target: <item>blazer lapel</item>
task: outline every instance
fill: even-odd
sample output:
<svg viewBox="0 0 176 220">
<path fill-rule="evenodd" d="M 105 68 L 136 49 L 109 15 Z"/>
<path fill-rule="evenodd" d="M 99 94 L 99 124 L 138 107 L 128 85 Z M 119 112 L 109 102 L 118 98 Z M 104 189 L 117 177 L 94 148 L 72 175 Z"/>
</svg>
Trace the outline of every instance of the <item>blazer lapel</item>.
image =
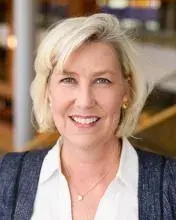
<svg viewBox="0 0 176 220">
<path fill-rule="evenodd" d="M 43 160 L 49 149 L 35 151 L 27 153 L 25 157 L 24 158 L 22 166 L 21 173 L 18 185 L 18 190 L 17 195 L 16 206 L 14 210 L 14 214 L 13 219 L 16 220 L 29 220 L 31 217 L 33 211 L 33 207 L 37 190 L 39 177 L 40 176 L 40 172 Z"/>
<path fill-rule="evenodd" d="M 162 196 L 163 180 L 163 172 L 164 164 L 165 162 L 164 157 L 151 153 L 138 150 L 137 150 L 139 161 L 139 175 L 138 192 L 138 196 L 139 216 L 139 220 L 151 220 L 162 219 L 163 211 L 163 206 L 162 202 L 163 200 Z"/>
</svg>

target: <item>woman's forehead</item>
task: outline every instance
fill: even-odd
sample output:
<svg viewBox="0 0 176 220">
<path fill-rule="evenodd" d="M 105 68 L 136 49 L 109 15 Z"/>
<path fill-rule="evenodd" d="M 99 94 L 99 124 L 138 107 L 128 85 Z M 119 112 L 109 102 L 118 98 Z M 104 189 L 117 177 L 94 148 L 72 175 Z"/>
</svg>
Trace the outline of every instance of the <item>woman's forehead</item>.
<svg viewBox="0 0 176 220">
<path fill-rule="evenodd" d="M 113 47 L 106 43 L 98 42 L 100 43 L 92 43 L 85 46 L 86 45 L 84 45 L 73 52 L 71 53 L 64 65 L 64 69 L 81 68 L 90 68 L 92 67 L 96 69 L 97 68 L 96 72 L 101 71 L 103 71 L 104 68 L 107 69 L 119 66 L 119 61 L 115 50 Z"/>
</svg>

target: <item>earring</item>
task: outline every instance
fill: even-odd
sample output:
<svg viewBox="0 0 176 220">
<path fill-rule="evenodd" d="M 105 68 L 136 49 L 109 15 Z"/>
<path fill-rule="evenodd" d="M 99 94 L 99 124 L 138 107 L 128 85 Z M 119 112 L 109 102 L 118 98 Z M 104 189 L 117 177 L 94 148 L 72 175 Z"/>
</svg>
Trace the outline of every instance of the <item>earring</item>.
<svg viewBox="0 0 176 220">
<path fill-rule="evenodd" d="M 122 105 L 122 109 L 125 110 L 128 108 L 128 99 L 126 98 L 124 98 Z"/>
<path fill-rule="evenodd" d="M 128 108 L 128 104 L 127 103 L 123 103 L 122 106 L 123 110 L 126 110 Z"/>
</svg>

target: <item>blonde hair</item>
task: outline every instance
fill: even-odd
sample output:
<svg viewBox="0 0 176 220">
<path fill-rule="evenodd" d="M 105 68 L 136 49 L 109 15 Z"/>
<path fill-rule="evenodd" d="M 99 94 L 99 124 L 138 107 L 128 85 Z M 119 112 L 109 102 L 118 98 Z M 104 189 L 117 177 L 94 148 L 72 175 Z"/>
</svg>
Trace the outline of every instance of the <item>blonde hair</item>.
<svg viewBox="0 0 176 220">
<path fill-rule="evenodd" d="M 118 20 L 114 15 L 100 13 L 85 17 L 69 18 L 60 22 L 48 32 L 38 48 L 35 64 L 36 75 L 31 86 L 31 95 L 33 102 L 33 113 L 35 117 L 35 121 L 39 131 L 41 132 L 52 131 L 56 130 L 50 109 L 48 97 L 48 79 L 54 67 L 61 71 L 65 63 L 71 54 L 75 50 L 88 41 L 96 41 L 105 42 L 111 44 L 117 52 L 117 55 L 123 71 L 124 77 L 131 76 L 130 82 L 132 99 L 128 108 L 124 113 L 120 124 L 117 131 L 117 136 L 131 136 L 135 128 L 139 116 L 147 96 L 148 92 L 145 80 L 136 68 L 135 51 L 132 43 L 124 32 L 120 27 Z"/>
</svg>

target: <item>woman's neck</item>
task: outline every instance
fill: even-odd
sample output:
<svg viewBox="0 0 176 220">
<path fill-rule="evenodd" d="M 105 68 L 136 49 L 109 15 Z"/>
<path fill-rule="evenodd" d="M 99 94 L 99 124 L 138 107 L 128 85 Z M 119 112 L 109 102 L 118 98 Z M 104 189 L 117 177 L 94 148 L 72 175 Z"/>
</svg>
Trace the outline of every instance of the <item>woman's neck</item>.
<svg viewBox="0 0 176 220">
<path fill-rule="evenodd" d="M 69 175 L 75 180 L 78 176 L 80 180 L 86 178 L 84 177 L 89 178 L 91 179 L 92 177 L 97 178 L 103 175 L 111 167 L 113 163 L 119 163 L 120 155 L 121 144 L 119 140 L 115 138 L 103 144 L 97 145 L 94 147 L 90 146 L 92 147 L 83 148 L 69 144 L 67 141 L 63 142 L 63 146 L 61 152 L 62 171 L 69 171 Z"/>
</svg>

